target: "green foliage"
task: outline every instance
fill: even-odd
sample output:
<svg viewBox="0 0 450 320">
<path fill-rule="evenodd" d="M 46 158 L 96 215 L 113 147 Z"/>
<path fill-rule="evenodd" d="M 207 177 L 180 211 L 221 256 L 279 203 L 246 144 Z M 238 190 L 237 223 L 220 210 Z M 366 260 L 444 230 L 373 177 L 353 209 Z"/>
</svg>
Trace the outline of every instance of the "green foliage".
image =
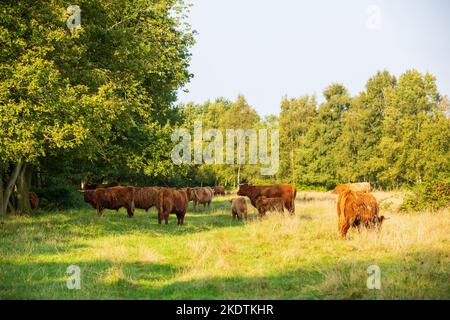
<svg viewBox="0 0 450 320">
<path fill-rule="evenodd" d="M 82 194 L 74 188 L 74 186 L 67 182 L 69 181 L 64 177 L 58 177 L 50 176 L 47 180 L 44 187 L 36 188 L 35 191 L 40 199 L 39 206 L 42 209 L 51 210 L 55 211 L 55 210 L 71 208 L 81 208 L 86 207 L 86 204 L 84 203 Z"/>
<path fill-rule="evenodd" d="M 413 194 L 406 198 L 403 204 L 401 209 L 405 211 L 411 210 L 418 211 L 429 209 L 432 210 L 436 210 L 450 206 L 450 178 L 443 180 L 416 185 L 413 189 Z"/>
</svg>

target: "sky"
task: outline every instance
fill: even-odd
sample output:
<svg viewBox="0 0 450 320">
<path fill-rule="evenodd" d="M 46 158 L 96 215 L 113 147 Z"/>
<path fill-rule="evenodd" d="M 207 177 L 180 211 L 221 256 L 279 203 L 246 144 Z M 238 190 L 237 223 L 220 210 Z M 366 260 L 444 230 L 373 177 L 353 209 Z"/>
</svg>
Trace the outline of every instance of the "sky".
<svg viewBox="0 0 450 320">
<path fill-rule="evenodd" d="M 315 94 L 319 102 L 323 101 L 322 91 L 330 84 L 336 82 L 343 83 L 353 96 L 364 90 L 365 82 L 378 71 L 386 69 L 397 76 L 412 68 L 425 72 L 429 72 L 436 76 L 439 92 L 450 96 L 450 0 L 371 0 L 317 0 L 313 1 L 289 0 L 190 0 L 192 6 L 188 21 L 197 32 L 195 45 L 192 49 L 192 60 L 189 70 L 195 76 L 185 87 L 189 92 L 179 91 L 179 102 L 185 103 L 190 102 L 201 103 L 221 96 L 233 100 L 240 94 L 245 96 L 249 104 L 255 108 L 260 115 L 279 114 L 282 96 L 299 97 L 306 94 Z"/>
</svg>

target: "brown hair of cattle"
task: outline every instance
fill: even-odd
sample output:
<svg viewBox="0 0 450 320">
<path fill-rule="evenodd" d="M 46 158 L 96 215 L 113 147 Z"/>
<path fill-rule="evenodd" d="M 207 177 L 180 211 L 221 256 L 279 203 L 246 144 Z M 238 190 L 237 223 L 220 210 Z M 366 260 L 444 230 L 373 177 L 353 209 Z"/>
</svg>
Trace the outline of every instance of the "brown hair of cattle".
<svg viewBox="0 0 450 320">
<path fill-rule="evenodd" d="M 222 186 L 214 186 L 213 189 L 215 195 L 225 195 L 225 188 Z"/>
<path fill-rule="evenodd" d="M 176 214 L 178 222 L 176 223 L 179 225 L 184 225 L 184 218 L 186 213 L 191 192 L 191 188 L 185 188 L 177 190 L 169 188 L 161 188 L 158 195 L 159 199 L 157 209 L 158 207 L 158 222 L 160 225 L 164 218 L 166 224 L 168 224 L 168 218 L 170 213 Z"/>
<path fill-rule="evenodd" d="M 369 182 L 360 182 L 362 183 L 358 183 L 338 184 L 332 191 L 332 193 L 337 194 L 348 191 L 359 192 L 364 192 L 369 193 L 371 190 L 371 186 Z"/>
<path fill-rule="evenodd" d="M 291 184 L 285 184 L 262 186 L 254 186 L 250 184 L 241 184 L 237 193 L 240 196 L 245 196 L 249 197 L 252 205 L 256 208 L 256 201 L 258 197 L 264 196 L 268 198 L 282 198 L 284 203 L 284 207 L 291 213 L 291 215 L 295 214 L 295 205 L 296 189 L 295 185 Z"/>
<path fill-rule="evenodd" d="M 36 193 L 34 192 L 29 192 L 29 196 L 30 204 L 31 209 L 33 210 L 37 209 L 37 208 L 39 204 L 39 199 Z"/>
<path fill-rule="evenodd" d="M 136 187 L 135 189 L 134 198 L 135 208 L 139 209 L 143 209 L 147 211 L 153 206 L 157 206 L 159 197 L 159 193 L 160 187 Z"/>
<path fill-rule="evenodd" d="M 281 197 L 269 198 L 262 196 L 257 198 L 256 203 L 256 207 L 260 215 L 260 216 L 264 216 L 267 212 L 277 212 L 283 214 L 284 212 L 284 202 L 282 198 Z"/>
<path fill-rule="evenodd" d="M 240 220 L 244 219 L 247 220 L 248 218 L 248 211 L 246 202 L 244 197 L 239 197 L 229 200 L 230 204 L 231 202 L 232 215 L 232 219 L 235 220 Z"/>
<path fill-rule="evenodd" d="M 337 205 L 338 221 L 338 227 L 341 238 L 345 239 L 348 231 L 350 227 L 355 227 L 359 229 L 362 226 L 368 229 L 375 229 L 380 230 L 382 223 L 386 217 L 382 216 L 379 216 L 379 206 L 377 201 L 373 195 L 368 193 L 362 192 L 345 191 L 340 193 Z"/>
<path fill-rule="evenodd" d="M 191 189 L 191 195 L 189 199 L 193 201 L 194 208 L 196 208 L 197 204 L 202 204 L 205 208 L 207 204 L 210 208 L 210 204 L 214 196 L 214 193 L 211 187 L 198 187 Z"/>
<path fill-rule="evenodd" d="M 91 204 L 93 208 L 97 210 L 97 215 L 102 216 L 104 209 L 109 209 L 118 211 L 120 208 L 125 207 L 127 210 L 128 217 L 133 217 L 134 213 L 134 187 L 127 187 L 117 186 L 117 187 L 94 189 L 96 190 L 89 190 L 83 191 L 84 201 Z"/>
</svg>

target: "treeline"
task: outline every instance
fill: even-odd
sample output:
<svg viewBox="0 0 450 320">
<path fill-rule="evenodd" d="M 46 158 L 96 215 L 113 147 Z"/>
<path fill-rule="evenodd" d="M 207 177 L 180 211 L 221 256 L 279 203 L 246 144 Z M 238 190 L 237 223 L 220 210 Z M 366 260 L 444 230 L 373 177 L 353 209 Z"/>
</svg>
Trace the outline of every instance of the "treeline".
<svg viewBox="0 0 450 320">
<path fill-rule="evenodd" d="M 199 105 L 189 104 L 182 107 L 183 123 L 190 128 L 195 120 L 201 120 L 204 127 L 225 130 L 231 128 L 280 128 L 280 169 L 276 175 L 267 177 L 260 176 L 259 165 L 203 165 L 198 167 L 195 174 L 199 182 L 210 184 L 217 183 L 235 187 L 240 181 L 251 181 L 256 183 L 289 182 L 294 183 L 300 187 L 329 189 L 338 183 L 347 182 L 367 181 L 377 188 L 389 189 L 412 186 L 417 184 L 450 178 L 450 134 L 449 103 L 446 97 L 441 96 L 437 90 L 435 77 L 412 70 L 404 73 L 398 79 L 387 71 L 379 72 L 368 80 L 364 91 L 355 97 L 351 96 L 343 84 L 332 84 L 323 91 L 324 102 L 319 104 L 315 96 L 306 95 L 298 98 L 282 98 L 280 116 L 259 117 L 254 108 L 248 105 L 244 97 L 240 95 L 235 102 L 221 99 Z"/>
</svg>

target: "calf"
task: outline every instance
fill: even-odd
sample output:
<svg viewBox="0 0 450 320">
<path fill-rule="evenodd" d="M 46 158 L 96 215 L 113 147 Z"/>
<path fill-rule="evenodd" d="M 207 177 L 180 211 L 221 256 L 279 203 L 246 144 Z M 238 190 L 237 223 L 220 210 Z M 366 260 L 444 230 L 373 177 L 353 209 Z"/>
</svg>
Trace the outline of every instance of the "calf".
<svg viewBox="0 0 450 320">
<path fill-rule="evenodd" d="M 264 196 L 268 198 L 273 198 L 278 197 L 283 199 L 284 206 L 291 214 L 295 214 L 295 205 L 296 189 L 295 185 L 289 184 L 285 184 L 262 186 L 254 186 L 250 184 L 240 184 L 237 194 L 241 196 L 245 196 L 249 197 L 252 205 L 256 208 L 256 201 L 258 197 Z"/>
<path fill-rule="evenodd" d="M 165 224 L 168 224 L 168 218 L 170 213 L 176 214 L 179 226 L 184 224 L 184 218 L 186 213 L 191 192 L 190 188 L 185 188 L 177 190 L 168 188 L 160 188 L 158 196 L 159 197 L 157 206 L 158 210 L 158 223 L 161 224 L 163 218 L 165 220 Z"/>
<path fill-rule="evenodd" d="M 269 198 L 262 196 L 257 198 L 256 203 L 256 207 L 258 211 L 260 216 L 264 216 L 267 212 L 272 212 L 284 213 L 284 201 L 283 199 L 279 197 L 273 198 Z"/>
<path fill-rule="evenodd" d="M 213 189 L 210 187 L 199 187 L 191 189 L 191 195 L 190 200 L 192 200 L 194 205 L 194 208 L 196 208 L 197 204 L 202 204 L 205 208 L 207 204 L 209 208 L 214 195 Z"/>
<path fill-rule="evenodd" d="M 121 207 L 125 207 L 127 210 L 128 217 L 133 217 L 134 213 L 134 187 L 125 187 L 117 186 L 117 187 L 94 189 L 96 190 L 86 190 L 82 191 L 84 196 L 84 201 L 91 204 L 93 208 L 97 210 L 98 216 L 102 216 L 104 209 L 110 209 L 118 211 Z"/>
<path fill-rule="evenodd" d="M 247 220 L 247 205 L 244 197 L 240 197 L 229 200 L 231 204 L 232 212 L 232 216 L 233 220 L 240 220 L 244 219 Z"/>
</svg>

